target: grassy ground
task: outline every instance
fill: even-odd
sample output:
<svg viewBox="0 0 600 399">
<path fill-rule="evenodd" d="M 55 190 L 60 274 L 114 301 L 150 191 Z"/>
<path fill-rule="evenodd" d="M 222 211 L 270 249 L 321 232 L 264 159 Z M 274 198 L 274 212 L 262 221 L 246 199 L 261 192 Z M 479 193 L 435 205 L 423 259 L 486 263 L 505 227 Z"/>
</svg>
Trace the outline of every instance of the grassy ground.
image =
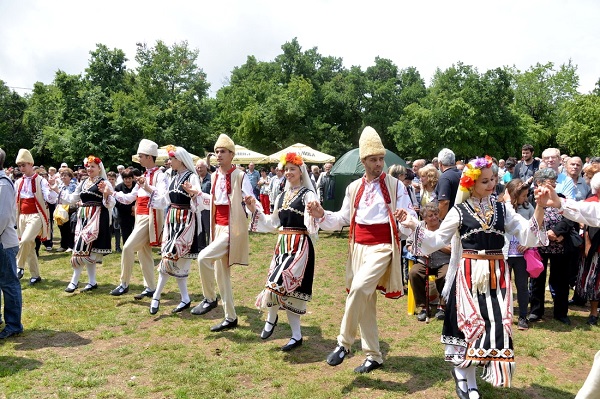
<svg viewBox="0 0 600 399">
<path fill-rule="evenodd" d="M 324 233 L 316 244 L 317 261 L 313 300 L 309 305 L 309 313 L 302 318 L 304 345 L 288 354 L 278 350 L 290 337 L 290 329 L 283 311 L 273 336 L 265 342 L 259 338 L 265 316 L 254 307 L 254 301 L 264 282 L 274 240 L 274 235 L 251 235 L 251 265 L 247 267 L 233 266 L 234 293 L 240 324 L 238 329 L 222 333 L 211 333 L 208 328 L 223 318 L 222 306 L 205 316 L 193 316 L 187 311 L 178 315 L 169 312 L 180 302 L 176 282 L 172 280 L 167 284 L 159 313 L 152 317 L 148 312 L 149 300 L 135 301 L 132 296 L 142 290 L 140 269 L 136 264 L 130 292 L 122 297 L 113 297 L 108 294 L 120 278 L 120 254 L 107 255 L 98 273 L 99 289 L 90 294 L 63 292 L 70 278 L 69 254 L 41 252 L 42 283 L 29 288 L 27 270 L 23 282 L 23 321 L 25 333 L 0 344 L 0 398 L 224 398 L 234 396 L 238 398 L 268 397 L 273 398 L 455 398 L 450 368 L 443 360 L 443 346 L 438 342 L 442 322 L 420 323 L 406 313 L 406 300 L 379 299 L 378 310 L 380 338 L 385 360 L 385 367 L 368 375 L 357 375 L 351 371 L 365 360 L 358 339 L 349 358 L 339 367 L 329 367 L 323 359 L 335 346 L 345 300 L 344 272 L 348 238 Z M 486 398 L 572 398 L 585 380 L 595 353 L 599 349 L 600 329 L 586 326 L 587 309 L 570 310 L 573 326 L 565 326 L 549 318 L 525 332 L 514 330 L 517 370 L 512 389 L 498 389 L 480 381 L 481 395 Z M 188 286 L 195 305 L 202 299 L 197 268 L 195 264 Z M 82 282 L 88 281 L 84 271 Z"/>
</svg>

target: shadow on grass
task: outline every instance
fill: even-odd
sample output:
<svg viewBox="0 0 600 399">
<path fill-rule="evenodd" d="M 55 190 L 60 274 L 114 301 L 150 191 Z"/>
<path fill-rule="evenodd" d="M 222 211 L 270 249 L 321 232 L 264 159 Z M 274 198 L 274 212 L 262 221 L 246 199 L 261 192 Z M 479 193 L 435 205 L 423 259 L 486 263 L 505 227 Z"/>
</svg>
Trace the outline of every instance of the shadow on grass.
<svg viewBox="0 0 600 399">
<path fill-rule="evenodd" d="M 33 370 L 42 366 L 43 364 L 41 361 L 37 360 L 20 357 L 6 356 L 0 356 L 0 378 L 10 376 L 17 373 L 22 370 Z"/>
<path fill-rule="evenodd" d="M 91 343 L 91 339 L 84 338 L 77 334 L 72 332 L 67 332 L 48 330 L 25 330 L 24 333 L 14 338 L 15 345 L 14 349 L 23 351 L 54 347 L 74 347 L 87 345 Z"/>
<path fill-rule="evenodd" d="M 454 382 L 450 372 L 451 368 L 441 357 L 396 356 L 387 358 L 381 371 L 376 371 L 371 374 L 356 375 L 352 382 L 343 387 L 341 392 L 346 395 L 364 389 L 376 391 L 386 391 L 404 394 L 415 394 L 443 384 L 450 384 L 449 396 L 454 396 Z M 496 388 L 478 378 L 478 387 L 482 397 L 493 399 L 497 398 L 528 399 L 561 399 L 572 398 L 573 394 L 550 385 L 546 386 L 537 384 L 524 388 Z M 409 375 L 408 379 L 402 382 L 386 380 L 386 374 L 404 373 Z M 479 367 L 476 375 L 480 374 L 481 369 Z M 377 392 L 373 392 L 373 396 L 378 396 Z"/>
</svg>

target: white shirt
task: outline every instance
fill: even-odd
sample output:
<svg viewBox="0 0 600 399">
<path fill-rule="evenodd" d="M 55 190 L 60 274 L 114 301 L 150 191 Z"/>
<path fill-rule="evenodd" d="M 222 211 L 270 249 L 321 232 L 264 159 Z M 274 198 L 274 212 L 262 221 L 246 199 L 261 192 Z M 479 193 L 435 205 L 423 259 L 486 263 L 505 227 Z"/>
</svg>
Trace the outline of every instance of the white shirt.
<svg viewBox="0 0 600 399">
<path fill-rule="evenodd" d="M 227 191 L 226 180 L 226 176 L 219 171 L 217 171 L 217 177 L 215 182 L 214 193 L 215 197 L 214 204 L 217 205 L 229 205 L 229 199 Z M 254 196 L 252 186 L 245 173 L 242 182 L 242 193 L 243 198 L 250 196 Z M 234 187 L 231 188 L 234 190 Z"/>
<path fill-rule="evenodd" d="M 137 183 L 130 193 L 126 194 L 122 192 L 115 192 L 113 195 L 116 200 L 124 204 L 130 204 L 135 201 L 139 197 L 151 197 L 151 201 L 148 206 L 157 209 L 163 209 L 167 207 L 168 203 L 168 189 L 169 177 L 158 168 L 157 169 L 154 174 L 154 183 L 152 186 L 150 180 L 151 171 L 155 168 L 151 168 L 144 173 L 144 176 L 150 187 L 150 193 L 141 187 Z"/>
<path fill-rule="evenodd" d="M 389 216 L 388 207 L 384 200 L 378 178 L 370 182 L 366 182 L 365 189 L 359 203 L 355 218 L 356 223 L 369 225 L 378 224 L 384 224 L 389 222 Z M 345 197 L 341 209 L 337 212 L 325 211 L 325 216 L 320 222 L 320 227 L 324 230 L 338 230 L 350 224 L 351 210 L 353 206 L 350 202 L 351 194 L 347 186 Z M 405 187 L 400 181 L 397 186 L 397 192 L 396 209 L 406 209 L 410 215 L 416 218 L 417 217 Z M 400 226 L 400 230 L 402 234 L 408 235 L 410 230 Z"/>
<path fill-rule="evenodd" d="M 20 192 L 20 199 L 27 199 L 34 198 L 34 195 L 32 187 L 33 182 L 32 180 L 33 176 L 29 177 L 23 175 L 22 177 L 23 183 Z M 48 181 L 42 177 L 40 186 L 41 186 L 43 197 L 46 202 L 51 204 L 55 204 L 58 198 L 58 194 L 50 190 Z M 16 187 L 17 191 L 19 188 L 17 185 Z"/>
</svg>

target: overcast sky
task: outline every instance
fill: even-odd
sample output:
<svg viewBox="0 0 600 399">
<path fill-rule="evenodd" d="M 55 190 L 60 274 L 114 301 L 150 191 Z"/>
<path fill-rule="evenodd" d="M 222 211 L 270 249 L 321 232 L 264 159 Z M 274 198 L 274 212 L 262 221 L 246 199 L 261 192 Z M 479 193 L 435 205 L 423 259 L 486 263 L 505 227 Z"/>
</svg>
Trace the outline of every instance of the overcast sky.
<svg viewBox="0 0 600 399">
<path fill-rule="evenodd" d="M 428 86 L 436 68 L 445 69 L 459 61 L 475 67 L 482 73 L 491 68 L 514 65 L 522 71 L 537 63 L 553 62 L 557 66 L 572 60 L 580 78 L 580 93 L 589 93 L 600 77 L 600 0 L 565 1 L 555 0 L 454 1 L 448 0 L 393 1 L 315 0 L 294 1 L 278 0 L 160 1 L 106 0 L 100 1 L 76 0 L 0 0 L 0 79 L 12 88 L 32 88 L 35 82 L 51 83 L 58 68 L 70 74 L 83 73 L 89 61 L 89 53 L 100 43 L 124 50 L 128 59 L 133 60 L 137 41 L 153 45 L 159 39 L 169 45 L 186 40 L 191 47 L 199 50 L 198 64 L 208 76 L 213 94 L 225 84 L 233 68 L 244 63 L 249 54 L 268 62 L 281 53 L 281 45 L 297 36 L 303 51 L 316 46 L 322 55 L 341 57 L 346 68 L 356 64 L 364 70 L 373 64 L 376 56 L 391 59 L 399 68 L 416 67 Z M 135 62 L 129 61 L 128 68 L 135 68 Z"/>
</svg>

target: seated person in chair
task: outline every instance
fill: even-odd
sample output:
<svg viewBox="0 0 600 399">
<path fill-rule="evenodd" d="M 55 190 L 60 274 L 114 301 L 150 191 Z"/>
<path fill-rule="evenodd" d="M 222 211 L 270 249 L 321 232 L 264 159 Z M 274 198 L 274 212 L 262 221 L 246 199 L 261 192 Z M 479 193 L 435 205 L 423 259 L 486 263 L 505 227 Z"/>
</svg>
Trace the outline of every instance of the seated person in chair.
<svg viewBox="0 0 600 399">
<path fill-rule="evenodd" d="M 441 293 L 444 285 L 450 259 L 450 246 L 447 246 L 427 256 L 421 256 L 417 258 L 409 272 L 409 282 L 415 298 L 416 305 L 421 307 L 421 311 L 417 316 L 418 321 L 426 321 L 429 310 L 427 307 L 426 296 L 429 292 L 426 293 L 426 280 L 431 275 L 435 276 L 435 284 L 439 293 Z M 420 214 L 422 221 L 420 222 L 427 230 L 434 231 L 439 228 L 441 221 L 439 217 L 439 207 L 437 202 L 433 201 L 426 204 L 421 207 Z M 440 295 L 438 307 L 435 317 L 439 320 L 443 320 L 445 316 L 444 305 L 443 300 Z M 412 239 L 407 240 L 407 247 L 408 251 L 412 252 Z"/>
</svg>

